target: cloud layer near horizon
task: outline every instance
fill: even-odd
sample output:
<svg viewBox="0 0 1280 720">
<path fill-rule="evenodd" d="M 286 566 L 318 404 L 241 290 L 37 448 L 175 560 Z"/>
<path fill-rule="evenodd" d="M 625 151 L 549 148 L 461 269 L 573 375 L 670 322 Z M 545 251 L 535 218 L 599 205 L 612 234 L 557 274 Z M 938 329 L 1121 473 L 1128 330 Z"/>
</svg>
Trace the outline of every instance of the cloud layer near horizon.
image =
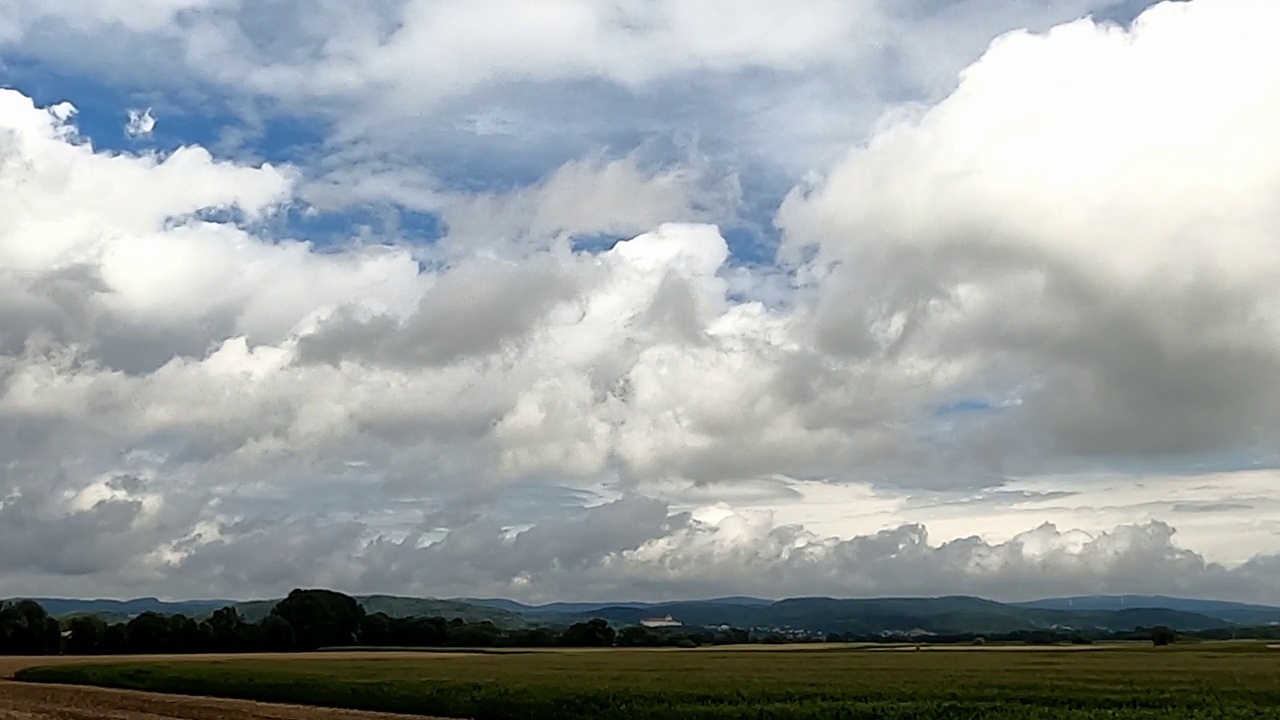
<svg viewBox="0 0 1280 720">
<path fill-rule="evenodd" d="M 431 246 L 369 235 L 327 247 L 288 235 L 282 217 L 345 187 L 341 174 L 365 160 L 337 153 L 318 168 L 230 159 L 193 145 L 166 153 L 101 151 L 79 135 L 71 105 L 40 107 L 20 91 L 0 90 L 0 450 L 0 594 L 264 595 L 304 583 L 352 590 L 551 599 L 713 595 L 973 593 L 1006 599 L 1079 592 L 1161 592 L 1275 601 L 1280 585 L 1273 476 L 1211 473 L 1193 488 L 1173 478 L 1203 464 L 1269 466 L 1280 425 L 1278 295 L 1280 156 L 1280 61 L 1268 35 L 1280 9 L 1260 0 L 1199 1 L 1156 5 L 1129 28 L 1090 20 L 1000 37 L 939 103 L 888 114 L 866 140 L 789 195 L 776 216 L 784 237 L 776 266 L 744 265 L 715 225 L 664 219 L 719 221 L 738 214 L 739 181 L 705 162 L 652 168 L 640 154 L 576 160 L 527 187 L 471 193 L 358 177 L 369 198 L 432 199 L 449 229 Z M 688 39 L 702 21 L 667 7 L 634 42 L 696 48 L 682 63 L 724 71 L 862 66 L 839 49 L 846 33 L 884 30 L 878 5 L 809 3 L 761 50 L 748 26 L 703 46 Z M 595 75 L 630 88 L 689 70 L 585 46 Z M 420 104 L 476 93 L 507 66 L 497 62 L 412 91 Z M 137 33 L 199 23 L 187 6 L 151 3 L 114 19 Z M 853 516 L 790 517 L 817 487 L 841 495 Z M 17 13 L 25 33 L 68 31 L 57 4 Z M 399 68 L 396 38 L 351 50 L 369 68 Z M 615 26 L 568 2 L 562 30 L 593 23 L 603 44 Z M 328 98 L 342 72 L 321 62 L 307 91 Z M 276 61 L 241 75 L 255 93 L 289 67 Z M 583 60 L 546 57 L 525 71 L 570 76 Z M 1084 500 L 1085 472 L 1107 471 L 1123 479 Z M 1236 526 L 1246 539 L 1227 556 L 1210 529 Z M 636 236 L 598 251 L 576 241 L 599 232 Z M 1064 499 L 1025 512 L 1000 492 Z M 1174 541 L 1183 515 L 1194 547 Z M 920 516 L 946 528 L 930 537 Z"/>
</svg>

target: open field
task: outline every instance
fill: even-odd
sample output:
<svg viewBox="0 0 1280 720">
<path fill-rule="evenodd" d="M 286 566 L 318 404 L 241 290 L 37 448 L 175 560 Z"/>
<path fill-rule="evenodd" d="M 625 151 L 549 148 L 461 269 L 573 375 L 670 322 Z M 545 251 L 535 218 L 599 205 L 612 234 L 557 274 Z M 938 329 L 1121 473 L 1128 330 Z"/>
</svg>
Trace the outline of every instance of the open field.
<svg viewBox="0 0 1280 720">
<path fill-rule="evenodd" d="M 0 682 L 0 719 L 7 720 L 423 720 L 411 717 L 346 710 L 272 704 L 240 700 L 187 697 L 101 688 Z"/>
<path fill-rule="evenodd" d="M 273 704 L 243 700 L 189 697 L 104 688 L 22 683 L 7 681 L 16 672 L 27 667 L 95 663 L 138 662 L 138 657 L 102 657 L 90 658 L 65 656 L 23 657 L 0 656 L 0 720 L 247 720 L 405 720 L 405 716 L 347 710 Z M 205 662 L 244 658 L 244 656 L 209 655 L 148 656 L 147 662 Z M 254 656 L 259 661 L 296 661 L 329 656 L 325 653 Z M 434 657 L 450 657 L 455 655 L 413 653 L 412 657 L 420 663 Z M 377 653 L 381 657 L 405 658 L 409 653 Z M 360 659 L 364 654 L 343 654 L 353 659 Z"/>
<path fill-rule="evenodd" d="M 1006 652 L 999 648 L 956 651 L 870 652 L 857 648 L 798 650 L 659 650 L 569 651 L 503 655 L 321 654 L 268 659 L 259 657 L 204 659 L 165 664 L 145 661 L 38 668 L 19 672 L 22 679 L 104 685 L 124 688 L 490 720 L 582 718 L 622 719 L 897 718 L 1065 719 L 1214 718 L 1221 720 L 1280 716 L 1280 654 L 1260 643 L 1208 643 L 1170 648 L 1110 647 L 1090 652 L 1065 652 L 1055 649 Z"/>
<path fill-rule="evenodd" d="M 168 663 L 242 661 L 250 658 L 261 662 L 331 660 L 336 656 L 331 652 L 315 652 L 311 653 L 263 653 L 250 656 L 242 654 L 194 654 L 138 656 L 39 656 L 29 657 L 0 655 L 0 680 L 12 679 L 15 673 L 26 668 L 41 666 L 136 663 L 142 661 L 150 663 Z M 434 658 L 464 657 L 463 653 L 408 651 L 386 652 L 371 651 L 367 652 L 343 652 L 336 655 L 345 660 L 358 661 L 369 659 L 410 659 L 418 661 Z"/>
</svg>

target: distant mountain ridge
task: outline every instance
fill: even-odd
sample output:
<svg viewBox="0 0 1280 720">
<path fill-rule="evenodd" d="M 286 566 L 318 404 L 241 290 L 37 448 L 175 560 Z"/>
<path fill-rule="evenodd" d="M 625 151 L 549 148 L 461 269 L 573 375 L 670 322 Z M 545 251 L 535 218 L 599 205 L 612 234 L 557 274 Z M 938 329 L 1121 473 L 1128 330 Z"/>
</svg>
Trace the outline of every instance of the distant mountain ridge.
<svg viewBox="0 0 1280 720">
<path fill-rule="evenodd" d="M 156 598 L 139 598 L 127 600 L 103 599 L 36 598 L 28 598 L 35 600 L 51 615 L 57 617 L 76 615 L 94 615 L 112 619 L 129 618 L 146 611 L 193 616 L 206 615 L 221 607 L 242 604 L 237 601 L 212 599 L 203 600 L 163 601 Z"/>
<path fill-rule="evenodd" d="M 1164 608 L 1210 616 L 1241 625 L 1266 625 L 1280 623 L 1280 608 L 1269 606 L 1228 601 L 1178 598 L 1165 596 L 1127 595 L 1095 595 L 1045 599 L 1012 604 L 1020 607 L 1044 609 L 1071 610 L 1104 610 L 1117 611 L 1136 608 Z"/>
<path fill-rule="evenodd" d="M 638 609 L 653 608 L 673 603 L 667 602 L 655 602 L 630 601 L 616 602 L 555 602 L 539 605 L 529 605 L 506 599 L 493 599 L 465 598 L 464 601 L 473 604 L 504 609 L 527 615 L 553 615 L 592 612 L 608 608 L 627 608 Z M 702 600 L 677 601 L 686 604 L 711 604 L 735 606 L 765 607 L 773 604 L 777 601 L 758 598 L 741 596 L 734 596 Z"/>
<path fill-rule="evenodd" d="M 51 616 L 95 615 L 112 622 L 126 620 L 144 612 L 154 612 L 164 614 L 181 614 L 197 619 L 207 617 L 220 607 L 235 606 L 248 621 L 255 622 L 268 615 L 279 599 L 242 601 L 213 599 L 203 600 L 164 601 L 156 598 L 140 598 L 127 600 L 48 598 L 29 598 L 39 602 Z M 420 616 L 445 616 L 451 619 L 457 617 L 469 622 L 490 621 L 505 627 L 517 627 L 530 624 L 524 615 L 499 608 L 486 607 L 459 600 L 427 598 L 414 598 L 382 595 L 356 596 L 369 614 L 380 612 L 399 617 Z"/>
<path fill-rule="evenodd" d="M 1183 632 L 1280 624 L 1280 607 L 1221 601 L 1149 596 L 1084 596 L 1004 603 L 969 596 L 844 599 L 811 596 L 774 601 L 747 597 L 731 597 L 689 601 L 600 603 L 568 602 L 528 605 L 507 599 L 445 599 L 368 595 L 356 597 L 368 612 L 399 616 L 441 616 L 474 622 L 489 621 L 508 630 L 531 625 L 563 626 L 597 617 L 616 625 L 635 625 L 648 618 L 669 616 L 689 627 L 730 626 L 747 629 L 783 629 L 807 632 L 870 635 L 901 632 L 937 634 L 994 633 L 1056 629 L 1122 631 L 1165 624 Z M 234 605 L 251 621 L 267 616 L 277 600 L 237 601 L 215 600 L 163 601 L 153 598 L 117 600 L 37 599 L 53 615 L 95 614 L 114 620 L 125 619 L 146 611 L 202 617 L 223 606 Z"/>
<path fill-rule="evenodd" d="M 635 624 L 647 617 L 669 615 L 687 625 L 701 626 L 725 624 L 745 628 L 775 628 L 827 633 L 874 634 L 913 631 L 942 635 L 972 633 L 1005 633 L 1023 630 L 1064 629 L 1123 631 L 1163 624 L 1186 632 L 1231 627 L 1242 623 L 1211 615 L 1161 607 L 1106 609 L 1065 609 L 1024 607 L 971 597 L 957 596 L 933 598 L 879 598 L 869 599 L 797 598 L 782 600 L 764 606 L 730 605 L 702 601 L 602 607 L 589 613 L 620 625 Z M 1280 621 L 1280 608 L 1273 608 L 1260 619 Z"/>
</svg>

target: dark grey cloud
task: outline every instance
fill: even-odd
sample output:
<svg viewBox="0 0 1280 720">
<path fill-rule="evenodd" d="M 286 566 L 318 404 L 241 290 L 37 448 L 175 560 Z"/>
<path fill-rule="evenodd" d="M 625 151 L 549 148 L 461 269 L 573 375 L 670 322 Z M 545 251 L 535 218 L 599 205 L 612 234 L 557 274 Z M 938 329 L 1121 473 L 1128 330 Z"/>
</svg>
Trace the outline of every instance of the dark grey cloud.
<svg viewBox="0 0 1280 720">
<path fill-rule="evenodd" d="M 808 268 L 829 273 L 813 322 L 814 343 L 831 356 L 945 368 L 956 375 L 950 392 L 998 400 L 999 409 L 949 431 L 963 461 L 998 475 L 1104 467 L 1120 462 L 1178 458 L 1188 463 L 1208 454 L 1258 455 L 1280 431 L 1276 388 L 1268 379 L 1280 371 L 1280 349 L 1270 308 L 1276 299 L 1260 268 L 1274 262 L 1268 248 L 1276 217 L 1264 207 L 1275 183 L 1267 160 L 1251 165 L 1229 189 L 1217 190 L 1205 180 L 1236 146 L 1244 157 L 1275 144 L 1255 119 L 1261 106 L 1280 113 L 1265 93 L 1278 84 L 1270 65 L 1250 63 L 1243 56 L 1270 43 L 1261 35 L 1239 40 L 1238 87 L 1219 89 L 1206 76 L 1168 96 L 1126 92 L 1133 87 L 1159 88 L 1171 77 L 1192 77 L 1161 59 L 1180 41 L 1209 49 L 1266 6 L 1245 4 L 1169 3 L 1150 10 L 1129 29 L 1083 21 L 1043 34 L 1018 33 L 998 40 L 946 100 L 891 123 L 812 186 L 795 191 L 779 213 L 790 258 L 820 249 Z M 1126 97 L 1106 110 L 1163 123 L 1163 133 L 1151 135 L 1144 120 L 1122 128 L 1099 122 L 1101 97 Z M 1222 201 L 1239 208 L 1241 215 L 1220 215 Z"/>
<path fill-rule="evenodd" d="M 1171 510 L 1177 513 L 1211 513 L 1254 510 L 1255 506 L 1247 503 L 1239 502 L 1206 502 L 1202 503 L 1176 503 L 1172 505 Z"/>
<path fill-rule="evenodd" d="M 1117 528 L 1093 536 L 1045 525 L 996 544 L 973 537 L 933 544 L 923 526 L 907 525 L 845 540 L 823 539 L 794 526 L 772 526 L 733 515 L 712 525 L 682 513 L 671 514 L 663 503 L 632 497 L 522 529 L 507 529 L 483 520 L 463 524 L 439 539 L 417 536 L 360 543 L 350 525 L 317 526 L 301 522 L 227 531 L 227 539 L 197 549 L 179 568 L 184 574 L 216 568 L 225 587 L 285 586 L 337 580 L 350 589 L 413 592 L 441 596 L 487 593 L 530 600 L 702 597 L 741 593 L 770 597 L 793 595 L 867 596 L 969 594 L 1006 600 L 1077 594 L 1162 594 L 1243 599 L 1264 602 L 1280 587 L 1280 566 L 1274 556 L 1261 555 L 1238 567 L 1228 569 L 1174 543 L 1174 528 L 1159 522 Z M 275 562 L 259 550 L 264 546 L 293 550 L 292 563 Z M 315 544 L 301 541 L 303 533 L 316 536 Z"/>
<path fill-rule="evenodd" d="M 1084 498 L 1082 477 L 1047 478 L 1049 489 L 1000 491 L 1011 479 L 1090 469 L 1187 468 L 1207 456 L 1253 461 L 1280 431 L 1274 241 L 1275 76 L 1266 2 L 1164 4 L 1130 30 L 1084 22 L 1048 33 L 1008 35 L 970 66 L 994 35 L 1011 27 L 1041 28 L 1094 11 L 1121 18 L 1138 8 L 1109 2 L 818 2 L 796 11 L 763 1 L 726 22 L 674 1 L 648 7 L 690 13 L 637 36 L 602 20 L 598 33 L 491 46 L 496 33 L 522 33 L 497 0 L 467 10 L 490 25 L 431 16 L 444 5 L 323 3 L 296 24 L 302 4 L 23 4 L 0 30 L 0 48 L 69 68 L 96 62 L 119 83 L 207 93 L 258 111 L 319 119 L 328 134 L 300 172 L 217 161 L 196 148 L 166 156 L 100 153 L 76 142 L 64 108 L 44 111 L 16 92 L 0 92 L 6 222 L 0 233 L 0 543 L 0 580 L 77 592 L 265 595 L 304 585 L 430 594 L 501 594 L 533 599 L 737 594 L 883 594 L 965 592 L 1004 598 L 1086 592 L 1156 592 L 1266 598 L 1277 586 L 1270 555 L 1230 568 L 1151 517 L 1167 511 L 1200 536 L 1237 511 L 1250 519 L 1249 552 L 1270 548 L 1269 501 L 1222 489 L 1163 498 L 1171 478 L 1129 479 Z M 449 233 L 432 247 L 404 247 L 396 237 L 325 248 L 280 238 L 280 207 L 305 200 L 438 210 Z M 752 202 L 831 162 L 829 174 L 796 191 L 777 218 L 786 239 L 779 268 L 739 267 L 714 227 L 662 222 L 759 220 Z M 862 530 L 830 539 L 767 517 L 808 503 L 794 477 L 824 487 L 866 487 Z M 1039 502 L 1109 513 L 1109 533 L 1040 527 L 1015 536 L 960 537 Z M 643 233 L 609 251 L 572 251 L 575 235 Z M 713 33 L 738 49 L 726 53 L 693 41 Z M 928 512 L 939 535 L 933 541 L 914 515 Z M 816 526 L 841 519 L 807 507 Z M 283 30 L 268 37 L 254 23 L 270 19 Z"/>
<path fill-rule="evenodd" d="M 368 319 L 355 318 L 349 310 L 323 322 L 317 331 L 306 335 L 298 342 L 299 361 L 337 363 L 347 358 L 397 366 L 443 365 L 462 358 L 498 353 L 506 343 L 521 341 L 555 305 L 575 298 L 584 279 L 555 262 L 532 259 L 517 264 L 495 261 L 471 261 L 442 274 L 421 299 L 416 310 L 404 320 L 390 315 L 377 315 Z"/>
</svg>

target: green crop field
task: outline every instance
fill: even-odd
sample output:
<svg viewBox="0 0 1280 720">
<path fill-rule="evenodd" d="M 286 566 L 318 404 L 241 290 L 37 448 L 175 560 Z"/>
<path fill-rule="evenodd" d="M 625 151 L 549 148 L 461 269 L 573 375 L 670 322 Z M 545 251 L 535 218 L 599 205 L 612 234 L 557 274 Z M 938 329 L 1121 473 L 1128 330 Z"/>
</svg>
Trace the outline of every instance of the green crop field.
<svg viewBox="0 0 1280 720">
<path fill-rule="evenodd" d="M 1002 648 L 895 650 L 856 648 L 786 650 L 574 651 L 434 657 L 345 658 L 339 655 L 291 660 L 232 659 L 164 664 L 139 662 L 31 668 L 18 674 L 21 680 L 103 685 L 112 687 L 488 720 L 629 719 L 905 718 L 1204 719 L 1280 718 L 1280 651 L 1251 643 L 1221 643 L 1167 648 L 1117 647 L 1086 650 Z"/>
</svg>

